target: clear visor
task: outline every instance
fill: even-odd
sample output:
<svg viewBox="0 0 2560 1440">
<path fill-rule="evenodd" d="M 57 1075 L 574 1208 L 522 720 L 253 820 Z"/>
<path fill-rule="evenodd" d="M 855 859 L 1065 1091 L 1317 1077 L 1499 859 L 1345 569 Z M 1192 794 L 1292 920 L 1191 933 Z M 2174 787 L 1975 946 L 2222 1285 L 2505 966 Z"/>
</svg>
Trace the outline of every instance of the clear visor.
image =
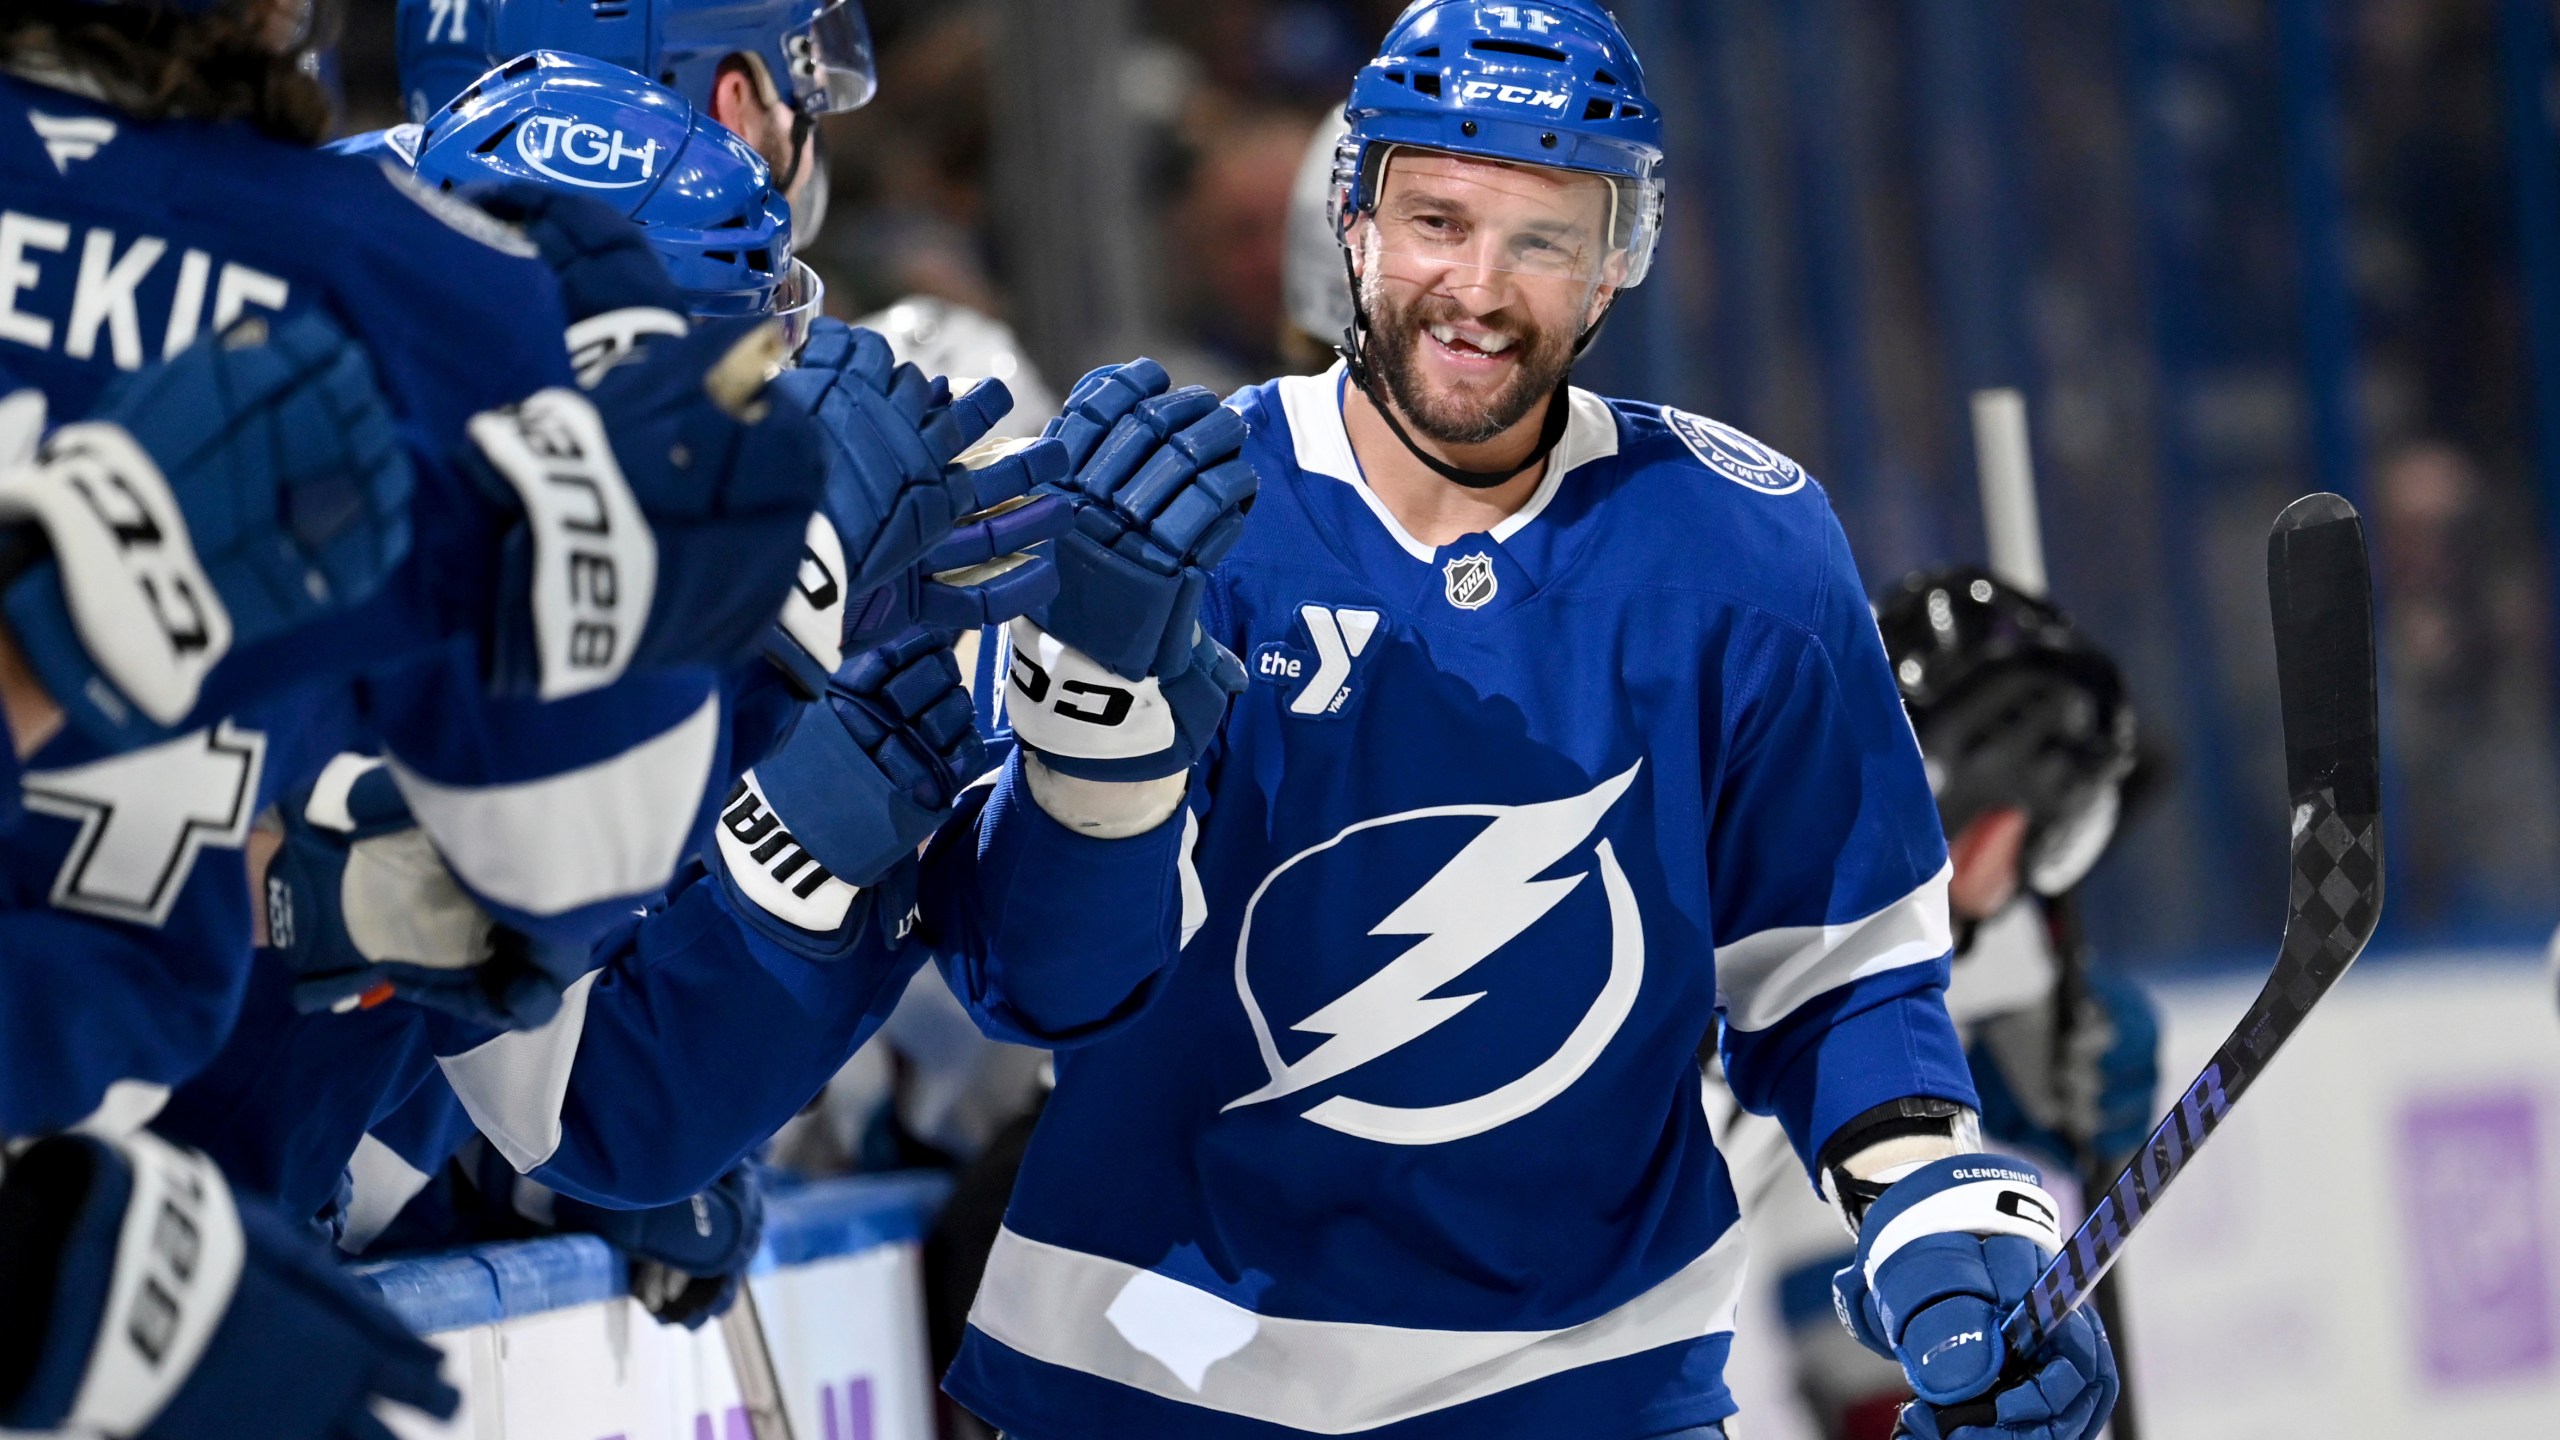
<svg viewBox="0 0 2560 1440">
<path fill-rule="evenodd" d="M 1377 202 L 1353 220 L 1344 238 L 1365 263 L 1382 267 L 1381 278 L 1433 289 L 1499 278 L 1518 283 L 1584 290 L 1603 284 L 1626 285 L 1631 270 L 1632 198 L 1612 178 L 1581 171 L 1480 161 L 1397 145 L 1386 150 L 1373 191 Z"/>
<path fill-rule="evenodd" d="M 822 279 L 807 262 L 794 258 L 790 271 L 775 291 L 773 316 L 782 324 L 785 353 L 796 363 L 796 357 L 809 337 L 815 319 L 823 313 L 825 289 Z"/>
<path fill-rule="evenodd" d="M 832 0 L 804 27 L 783 37 L 783 52 L 791 70 L 789 78 L 793 105 L 807 115 L 825 115 L 851 111 L 867 103 L 877 91 L 877 75 L 871 38 L 858 0 Z"/>
</svg>

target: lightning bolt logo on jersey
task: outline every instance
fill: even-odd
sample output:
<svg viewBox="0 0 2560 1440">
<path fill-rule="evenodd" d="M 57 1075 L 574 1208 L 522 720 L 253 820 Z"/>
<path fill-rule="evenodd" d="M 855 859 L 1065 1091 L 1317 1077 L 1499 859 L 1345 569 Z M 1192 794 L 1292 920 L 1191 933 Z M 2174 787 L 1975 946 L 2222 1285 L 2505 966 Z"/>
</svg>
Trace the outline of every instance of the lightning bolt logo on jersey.
<svg viewBox="0 0 2560 1440">
<path fill-rule="evenodd" d="M 1734 1199 L 1702 1109 L 1696 1051 L 1724 1023 L 1729 1073 L 1810 1148 L 1859 1110 L 1910 1094 L 1971 1094 L 1940 994 L 1950 950 L 1936 809 L 1840 530 L 1816 486 L 1735 483 L 1727 452 L 1793 468 L 1733 431 L 1702 456 L 1698 426 L 1575 390 L 1561 440 L 1527 505 L 1489 530 L 1427 545 L 1365 487 L 1343 421 L 1341 368 L 1238 395 L 1262 492 L 1244 539 L 1212 577 L 1201 622 L 1251 673 L 1195 794 L 1185 882 L 1205 916 L 1134 1021 L 1058 1053 L 1058 1084 L 1027 1159 L 949 1388 L 1010 1432 L 1159 1440 L 1352 1434 L 1398 1440 L 1525 1435 L 1631 1440 L 1713 1422 L 1733 1409 L 1719 1378 L 1743 1265 Z"/>
<path fill-rule="evenodd" d="M 1642 768 L 1639 764 L 1585 794 L 1539 805 L 1435 807 L 1358 823 L 1285 862 L 1254 891 L 1239 933 L 1236 970 L 1239 996 L 1270 1074 L 1269 1083 L 1227 1104 L 1226 1110 L 1287 1097 L 1345 1075 L 1427 1036 L 1486 998 L 1487 991 L 1433 998 L 1536 928 L 1593 876 L 1591 870 L 1553 879 L 1532 879 L 1581 847 Z M 1327 1038 L 1295 1061 L 1284 1061 L 1252 986 L 1255 921 L 1269 899 L 1263 944 L 1300 963 L 1275 966 L 1285 977 L 1311 953 L 1283 917 L 1309 911 L 1300 889 L 1339 883 L 1332 871 L 1366 869 L 1365 851 L 1413 846 L 1396 828 L 1488 819 L 1454 856 L 1368 933 L 1416 937 L 1413 946 L 1290 1029 Z M 1606 899 L 1606 920 L 1566 912 L 1557 923 L 1569 933 L 1606 930 L 1609 961 L 1605 978 L 1587 1008 L 1561 1007 L 1563 1016 L 1580 1015 L 1556 1050 L 1519 1076 L 1464 1098 L 1423 1105 L 1388 1105 L 1337 1094 L 1303 1111 L 1304 1118 L 1342 1133 L 1393 1144 L 1439 1144 L 1476 1135 L 1539 1109 L 1581 1077 L 1626 1021 L 1644 977 L 1641 911 L 1608 839 L 1599 839 L 1593 857 Z M 1534 972 L 1512 983 L 1540 983 Z"/>
</svg>

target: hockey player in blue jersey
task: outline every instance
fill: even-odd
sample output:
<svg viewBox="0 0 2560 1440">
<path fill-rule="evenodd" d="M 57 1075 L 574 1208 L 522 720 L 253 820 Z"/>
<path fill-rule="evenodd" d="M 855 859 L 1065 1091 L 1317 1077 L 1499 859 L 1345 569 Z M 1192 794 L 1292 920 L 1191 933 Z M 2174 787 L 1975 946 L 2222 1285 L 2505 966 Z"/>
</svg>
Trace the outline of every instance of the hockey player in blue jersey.
<svg viewBox="0 0 2560 1440">
<path fill-rule="evenodd" d="M 741 136 L 766 160 L 791 204 L 803 245 L 814 240 L 824 224 L 829 176 L 818 121 L 865 105 L 877 88 L 870 40 L 859 0 L 645 0 L 608 6 L 569 5 L 550 0 L 398 0 L 397 59 L 404 102 L 412 122 L 423 122 L 496 65 L 533 50 L 581 54 L 666 83 L 698 109 Z"/>
<path fill-rule="evenodd" d="M 583 944 L 615 896 L 656 889 L 677 849 L 650 860 L 664 818 L 680 844 L 717 760 L 717 706 L 704 677 L 664 720 L 640 692 L 582 718 L 612 669 L 727 656 L 767 620 L 753 594 L 768 583 L 777 606 L 819 476 L 805 427 L 753 404 L 759 357 L 717 330 L 625 369 L 588 401 L 571 397 L 557 335 L 585 278 L 540 264 L 596 261 L 569 210 L 528 218 L 524 235 L 402 189 L 369 167 L 308 158 L 293 144 L 321 112 L 296 86 L 306 7 L 264 0 L 100 6 L 69 1 L 17 6 L 0 28 L 6 102 L 28 121 L 0 151 L 20 240 L 12 362 L 66 416 L 84 413 L 107 376 L 186 349 L 200 326 L 263 307 L 282 336 L 324 310 L 362 340 L 414 454 L 494 482 L 470 509 L 446 481 L 441 503 L 411 505 L 418 588 L 365 615 L 367 637 L 386 661 L 459 617 L 456 658 L 369 674 L 350 701 L 280 707 L 262 730 L 227 718 L 214 728 L 133 757 L 133 807 L 91 808 L 77 838 L 39 835 L 34 817 L 11 827 L 10 841 L 71 850 L 73 869 L 13 856 L 8 878 L 52 912 L 88 891 L 144 908 L 103 935 L 202 954 L 212 1008 L 134 972 L 104 972 L 80 936 L 22 946 L 24 922 L 92 924 L 91 917 L 11 912 L 13 977 L 81 963 L 80 1004 L 95 1007 L 136 979 L 127 1024 L 156 1027 L 163 1008 L 221 1025 L 224 952 L 247 938 L 237 854 L 199 852 L 239 843 L 248 811 L 316 760 L 311 742 L 350 720 L 413 762 L 402 780 L 422 818 L 476 861 L 516 845 L 517 862 L 466 873 L 494 909 Z M 430 1356 L 296 1248 L 201 1159 L 145 1135 L 42 1141 L 11 1166 L 0 1196 L 12 1219 L 0 1299 L 10 1336 L 0 1424 L 45 1430 L 68 1421 L 114 1434 L 230 1434 L 250 1415 L 265 1434 L 372 1433 L 372 1396 L 448 1407 Z M 624 473 L 657 544 L 659 614 L 602 654 L 588 613 L 559 628 L 534 608 L 611 598 L 577 585 L 533 595 L 560 561 L 537 488 L 544 469 L 587 449 L 620 422 L 647 436 Z M 73 712 L 64 734 L 31 753 L 28 786 L 78 798 L 108 763 L 79 759 L 120 748 L 134 693 L 54 683 L 39 669 L 46 695 Z M 153 1213 L 165 1200 L 185 1212 L 207 1248 L 165 1329 L 133 1330 L 120 1312 L 154 1262 L 148 1235 L 119 1218 Z M 283 1409 L 249 1379 L 260 1340 L 292 1345 L 308 1382 Z M 547 730 L 632 762 L 546 778 L 520 773 L 565 758 L 530 736 Z M 140 839 L 124 822 L 166 810 L 184 846 L 168 864 L 134 872 Z M 194 752 L 222 768 L 223 825 L 209 832 L 199 817 Z M 511 503 L 527 529 L 512 552 L 451 563 L 481 539 L 504 540 Z M 216 907 L 183 939 L 163 928 L 190 891 Z M 484 679 L 525 694 L 475 711 Z M 23 1136 L 61 1121 L 12 1112 L 5 1127 Z M 44 263 L 85 228 L 81 265 Z M 33 655 L 40 631 L 12 609 L 12 634 Z M 686 592 L 715 573 L 735 605 Z M 175 1340 L 137 1356 L 132 1334 Z M 12 1066 L 50 1052 L 13 1043 Z M 546 716 L 535 695 L 570 695 Z M 620 590 L 645 610 L 650 586 Z M 137 877 L 157 890 L 129 901 Z"/>
<path fill-rule="evenodd" d="M 1059 1046 L 1058 1073 L 946 1388 L 1013 1437 L 1712 1437 L 1733 1408 L 1721 1379 L 1743 1261 L 1733 1193 L 1702 1111 L 1697 1049 L 1717 1034 L 1736 1094 L 1786 1127 L 1800 1163 L 1861 1238 L 1839 1285 L 1842 1314 L 1936 1405 L 1990 1394 L 2002 1423 L 1956 1436 L 2084 1440 L 2103 1420 L 2116 1386 L 2103 1334 L 2084 1316 L 2035 1356 L 2003 1356 L 1995 1322 L 2058 1242 L 2051 1202 L 2026 1168 L 1976 1153 L 1975 1095 L 1947 1010 L 1946 854 L 1926 778 L 1840 529 L 1803 470 L 1746 436 L 1698 415 L 1571 390 L 1568 367 L 1620 291 L 1642 280 L 1661 216 L 1661 123 L 1624 36 L 1588 3 L 1412 5 L 1353 86 L 1334 211 L 1356 302 L 1346 366 L 1237 397 L 1264 490 L 1252 523 L 1198 600 L 1198 627 L 1243 658 L 1250 681 L 1224 726 L 1176 700 L 1191 595 L 1168 583 L 1162 633 L 1117 633 L 1060 603 L 1014 626 L 1009 715 L 1021 748 L 967 834 L 936 845 L 970 884 L 925 899 L 954 909 L 955 986 L 988 1026 Z M 1127 915 L 1108 946 L 1052 935 L 1088 907 Z M 1109 403 L 1110 374 L 1089 378 L 1069 407 Z M 1942 1440 L 1934 1410 L 1905 1423 Z"/>
<path fill-rule="evenodd" d="M 2138 792 L 2139 731 L 2120 671 L 2060 610 L 1977 568 L 1959 566 L 1912 574 L 1879 596 L 1879 627 L 1927 762 L 1951 854 L 1949 901 L 1958 936 L 1948 997 L 1980 1095 L 1985 1139 L 2076 1175 L 2114 1170 L 2149 1132 L 2157 1067 L 2158 1023 L 2138 986 L 2077 956 L 2075 887 L 2108 846 L 2127 799 Z M 1885 1440 L 1910 1392 L 1898 1367 L 1840 1333 L 1830 1295 L 1831 1278 L 1853 1257 L 1835 1221 L 1800 1186 L 1784 1135 L 1766 1119 L 1738 1113 L 1720 1085 L 1710 1089 L 1719 1146 L 1731 1160 L 1760 1275 L 1769 1278 L 1786 1331 L 1797 1390 L 1827 1440 Z"/>
</svg>

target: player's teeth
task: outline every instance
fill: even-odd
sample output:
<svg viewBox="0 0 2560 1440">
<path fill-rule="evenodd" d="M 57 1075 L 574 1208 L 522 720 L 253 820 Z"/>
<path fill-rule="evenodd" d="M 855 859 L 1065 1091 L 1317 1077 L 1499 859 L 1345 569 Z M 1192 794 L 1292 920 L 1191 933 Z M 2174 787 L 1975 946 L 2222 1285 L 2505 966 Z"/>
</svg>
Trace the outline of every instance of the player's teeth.
<svg viewBox="0 0 2560 1440">
<path fill-rule="evenodd" d="M 1442 344 L 1453 348 L 1464 345 L 1490 355 L 1502 353 L 1513 345 L 1513 337 L 1507 335 L 1489 334 L 1479 337 L 1463 336 L 1451 325 L 1431 325 L 1428 332 Z"/>
</svg>

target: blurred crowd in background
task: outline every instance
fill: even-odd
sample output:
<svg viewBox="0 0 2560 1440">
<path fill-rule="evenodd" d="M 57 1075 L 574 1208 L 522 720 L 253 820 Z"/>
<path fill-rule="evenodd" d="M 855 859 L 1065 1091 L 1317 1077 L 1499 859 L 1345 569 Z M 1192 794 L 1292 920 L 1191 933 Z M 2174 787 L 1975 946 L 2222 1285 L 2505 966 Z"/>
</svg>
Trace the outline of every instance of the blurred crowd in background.
<svg viewBox="0 0 2560 1440">
<path fill-rule="evenodd" d="M 2560 236 L 2537 238 L 2536 184 L 2560 185 L 2550 0 L 1631 0 L 1618 6 L 1672 127 L 1672 203 L 1661 262 L 1584 362 L 1583 384 L 1720 416 L 1800 458 L 1829 486 L 1873 586 L 1917 565 L 1983 553 L 1965 397 L 1980 385 L 2018 385 L 2032 402 L 2055 597 L 2123 658 L 2166 762 L 2144 813 L 2090 891 L 2094 938 L 2134 962 L 2264 952 L 2283 913 L 2284 820 L 2263 583 L 2264 526 L 2292 494 L 2341 488 L 2371 517 L 2381 586 L 2393 870 L 2384 947 L 2539 939 L 2560 915 L 2552 564 L 2560 533 L 2560 277 Z M 828 123 L 833 209 L 808 258 L 847 319 L 923 293 L 1010 319 L 1054 390 L 1088 365 L 1141 350 L 1218 389 L 1331 361 L 1288 328 L 1282 274 L 1289 187 L 1314 130 L 1399 7 L 1393 0 L 865 0 L 883 80 L 874 104 Z M 357 3 L 341 57 L 350 129 L 395 120 L 387 3 Z"/>
</svg>

